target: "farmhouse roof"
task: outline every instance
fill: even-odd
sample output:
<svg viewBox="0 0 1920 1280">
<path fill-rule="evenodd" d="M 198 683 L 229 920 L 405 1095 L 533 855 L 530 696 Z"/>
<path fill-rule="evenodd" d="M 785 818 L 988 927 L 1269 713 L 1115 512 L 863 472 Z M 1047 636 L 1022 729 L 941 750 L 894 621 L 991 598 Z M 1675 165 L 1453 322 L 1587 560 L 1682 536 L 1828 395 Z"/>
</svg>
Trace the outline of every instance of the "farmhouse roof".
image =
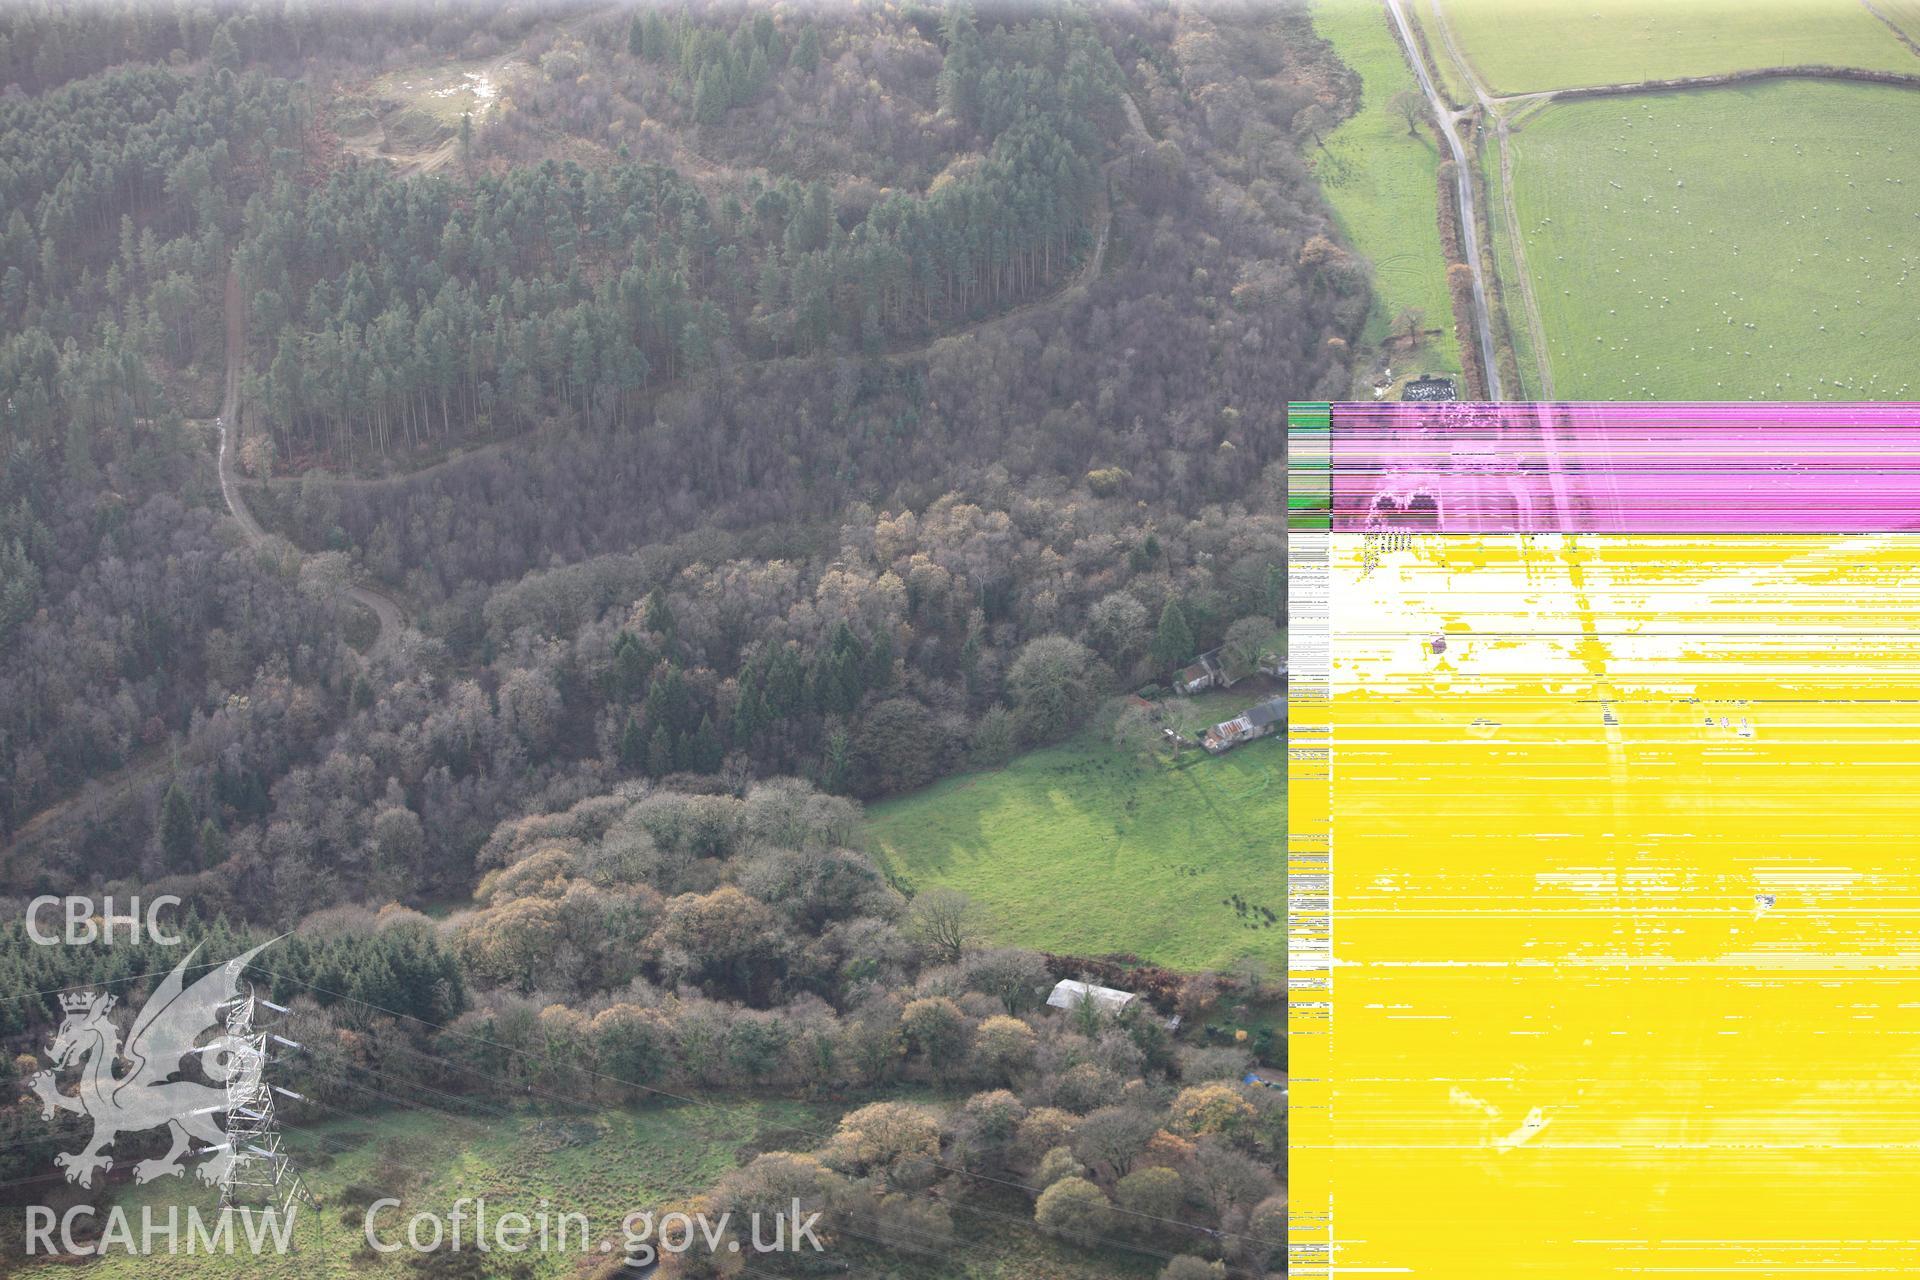
<svg viewBox="0 0 1920 1280">
<path fill-rule="evenodd" d="M 1138 999 L 1137 994 L 1079 981 L 1068 979 L 1058 982 L 1046 1002 L 1049 1007 L 1070 1010 L 1091 999 L 1103 1013 L 1116 1013 Z"/>
<path fill-rule="evenodd" d="M 1222 673 L 1222 665 L 1218 658 L 1222 648 L 1217 648 L 1197 654 L 1193 662 L 1184 670 L 1183 674 L 1190 672 L 1197 675 L 1204 674 L 1218 675 Z"/>
</svg>

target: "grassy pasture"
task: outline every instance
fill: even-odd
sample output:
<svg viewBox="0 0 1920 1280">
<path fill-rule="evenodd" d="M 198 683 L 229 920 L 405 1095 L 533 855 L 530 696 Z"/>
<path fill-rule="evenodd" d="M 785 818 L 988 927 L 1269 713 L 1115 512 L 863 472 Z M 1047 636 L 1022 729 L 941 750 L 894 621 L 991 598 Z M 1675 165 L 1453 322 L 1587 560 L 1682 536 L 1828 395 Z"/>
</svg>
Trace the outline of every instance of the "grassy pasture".
<svg viewBox="0 0 1920 1280">
<path fill-rule="evenodd" d="M 433 1280 L 587 1279 L 621 1254 L 623 1218 L 637 1210 L 653 1211 L 702 1189 L 759 1150 L 809 1150 L 834 1128 L 842 1107 L 740 1098 L 713 1105 L 559 1113 L 526 1109 L 501 1117 L 408 1110 L 289 1127 L 286 1144 L 323 1208 L 298 1214 L 289 1253 L 256 1255 L 242 1243 L 231 1253 L 184 1252 L 186 1206 L 195 1204 L 212 1230 L 214 1192 L 171 1179 L 139 1188 L 117 1186 L 110 1199 L 78 1193 L 91 1204 L 120 1206 L 138 1231 L 143 1207 L 164 1225 L 169 1205 L 179 1208 L 183 1252 L 155 1258 L 113 1253 L 87 1266 L 25 1262 L 18 1237 L 24 1211 L 10 1208 L 0 1229 L 0 1257 L 8 1258 L 7 1274 L 51 1279 L 82 1274 L 100 1280 L 145 1280 L 158 1275 L 189 1280 Z M 919 1255 L 885 1251 L 863 1238 L 845 1234 L 827 1244 L 828 1274 L 887 1275 L 902 1280 L 1149 1280 L 1158 1272 L 1151 1254 L 1119 1248 L 1085 1251 L 1052 1240 L 1029 1226 L 1033 1205 L 1018 1189 L 982 1184 L 951 1214 L 957 1239 L 951 1251 Z M 591 1226 L 584 1255 L 574 1226 L 566 1247 L 508 1255 L 494 1250 L 471 1267 L 406 1251 L 383 1255 L 366 1247 L 362 1228 L 369 1195 L 398 1197 L 402 1205 L 382 1210 L 375 1223 L 383 1241 L 405 1243 L 408 1220 L 418 1212 L 445 1218 L 460 1197 L 485 1199 L 489 1224 L 508 1213 L 539 1214 L 581 1213 Z M 465 1243 L 471 1248 L 472 1210 L 469 1204 Z"/>
<path fill-rule="evenodd" d="M 1345 242 L 1370 264 L 1376 299 L 1364 336 L 1370 344 L 1384 341 L 1390 321 L 1405 306 L 1424 311 L 1426 327 L 1444 330 L 1419 353 L 1394 362 L 1459 375 L 1461 364 L 1445 277 L 1446 265 L 1436 218 L 1436 172 L 1442 156 L 1429 131 L 1410 137 L 1405 122 L 1389 111 L 1387 104 L 1400 90 L 1418 91 L 1417 83 L 1389 26 L 1384 8 L 1374 0 L 1316 0 L 1312 7 L 1313 28 L 1362 79 L 1361 109 L 1307 153 Z"/>
<path fill-rule="evenodd" d="M 1284 961 L 1286 787 L 1284 741 L 1277 737 L 1248 744 L 1217 758 L 1189 750 L 1174 765 L 1142 760 L 1090 731 L 1064 744 L 1025 754 L 1001 769 L 953 777 L 909 796 L 875 805 L 868 810 L 869 849 L 895 873 L 919 888 L 940 884 L 962 889 L 984 910 L 995 942 L 1083 954 L 1128 952 L 1183 971 L 1227 967 L 1243 956 L 1259 957 L 1274 972 Z M 1226 719 L 1262 696 L 1248 685 L 1180 707 L 1182 728 Z"/>
<path fill-rule="evenodd" d="M 1518 283 L 1518 268 L 1509 221 L 1504 215 L 1503 179 L 1496 149 L 1489 147 L 1480 152 L 1479 164 L 1486 197 L 1495 267 L 1502 285 L 1502 298 L 1514 349 L 1517 379 L 1505 392 L 1509 399 L 1542 399 L 1542 391 L 1531 329 Z"/>
<path fill-rule="evenodd" d="M 1920 94 L 1875 86 L 1806 82 L 1770 83 L 1687 93 L 1553 103 L 1528 114 L 1514 135 L 1516 203 L 1559 396 L 1580 399 L 1902 399 L 1916 394 L 1912 354 L 1920 340 L 1920 308 L 1915 302 L 1920 240 Z"/>
<path fill-rule="evenodd" d="M 388 1114 L 288 1125 L 287 1147 L 323 1208 L 296 1217 L 293 1252 L 256 1256 L 242 1245 L 232 1255 L 200 1253 L 156 1259 L 111 1254 L 84 1270 L 97 1280 L 140 1280 L 156 1274 L 208 1280 L 305 1280 L 309 1277 L 418 1276 L 411 1251 L 382 1256 L 366 1248 L 363 1233 L 365 1195 L 357 1202 L 349 1187 L 401 1198 L 403 1207 L 383 1212 L 375 1223 L 385 1240 L 404 1240 L 407 1220 L 417 1212 L 446 1215 L 460 1197 L 484 1197 L 490 1217 L 511 1212 L 537 1214 L 544 1199 L 551 1214 L 582 1212 L 592 1226 L 591 1245 L 618 1240 L 623 1217 L 701 1190 L 736 1163 L 741 1148 L 770 1149 L 813 1145 L 815 1138 L 789 1136 L 794 1129 L 832 1130 L 837 1111 L 790 1102 L 742 1100 L 710 1106 L 565 1112 L 518 1111 L 501 1118 L 478 1111 L 471 1117 L 395 1107 Z M 167 1179 L 142 1187 L 115 1188 L 112 1203 L 124 1207 L 137 1227 L 144 1206 L 164 1222 L 168 1206 L 197 1205 L 211 1228 L 215 1196 L 197 1183 Z M 535 1277 L 582 1275 L 579 1251 L 522 1254 Z M 71 1276 L 70 1266 L 25 1266 L 15 1275 Z M 20 1255 L 9 1241 L 7 1255 Z"/>
<path fill-rule="evenodd" d="M 1445 99 L 1455 108 L 1467 106 L 1476 100 L 1459 64 L 1450 54 L 1442 36 L 1443 31 L 1435 0 L 1407 0 L 1406 7 L 1410 20 L 1431 57 L 1429 71 Z"/>
<path fill-rule="evenodd" d="M 1721 73 L 1771 66 L 1817 64 L 1920 73 L 1920 59 L 1857 0 L 1441 0 L 1441 11 L 1489 91 L 1504 94 Z"/>
<path fill-rule="evenodd" d="M 1876 0 L 1876 7 L 1909 38 L 1920 42 L 1920 0 Z"/>
</svg>

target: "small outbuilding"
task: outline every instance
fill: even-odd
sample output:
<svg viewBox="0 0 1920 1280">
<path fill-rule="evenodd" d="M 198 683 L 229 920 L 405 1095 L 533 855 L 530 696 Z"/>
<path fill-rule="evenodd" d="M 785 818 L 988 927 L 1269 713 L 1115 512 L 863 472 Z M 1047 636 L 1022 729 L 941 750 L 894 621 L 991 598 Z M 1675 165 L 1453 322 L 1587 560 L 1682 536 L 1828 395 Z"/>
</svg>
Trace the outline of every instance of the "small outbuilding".
<svg viewBox="0 0 1920 1280">
<path fill-rule="evenodd" d="M 1268 736 L 1284 726 L 1286 715 L 1286 697 L 1281 695 L 1252 706 L 1233 719 L 1216 725 L 1203 735 L 1202 744 L 1210 753 L 1219 754 L 1240 743 Z"/>
<path fill-rule="evenodd" d="M 1174 682 L 1177 692 L 1189 695 L 1201 692 L 1214 687 L 1228 688 L 1233 682 L 1220 660 L 1220 649 L 1216 648 L 1198 656 L 1195 662 L 1177 673 Z"/>
<path fill-rule="evenodd" d="M 1046 1002 L 1049 1007 L 1066 1010 L 1076 1009 L 1084 1002 L 1092 1000 L 1100 1012 L 1110 1015 L 1118 1013 L 1138 1000 L 1137 994 L 1075 980 L 1067 979 L 1057 983 Z"/>
<path fill-rule="evenodd" d="M 1407 402 L 1453 402 L 1459 400 L 1454 381 L 1450 378 L 1424 375 L 1417 379 L 1409 380 L 1402 388 L 1401 400 Z"/>
</svg>

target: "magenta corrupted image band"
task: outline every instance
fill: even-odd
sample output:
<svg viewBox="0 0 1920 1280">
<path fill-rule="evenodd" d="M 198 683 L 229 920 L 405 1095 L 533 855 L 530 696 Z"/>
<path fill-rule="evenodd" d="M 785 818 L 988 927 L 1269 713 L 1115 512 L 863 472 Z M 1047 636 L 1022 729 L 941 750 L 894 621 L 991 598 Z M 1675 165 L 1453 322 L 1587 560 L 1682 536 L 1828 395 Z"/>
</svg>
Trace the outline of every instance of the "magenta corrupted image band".
<svg viewBox="0 0 1920 1280">
<path fill-rule="evenodd" d="M 1360 403 L 1331 405 L 1325 481 L 1334 532 L 1561 533 L 1870 533 L 1920 529 L 1920 403 L 1860 403 Z"/>
</svg>

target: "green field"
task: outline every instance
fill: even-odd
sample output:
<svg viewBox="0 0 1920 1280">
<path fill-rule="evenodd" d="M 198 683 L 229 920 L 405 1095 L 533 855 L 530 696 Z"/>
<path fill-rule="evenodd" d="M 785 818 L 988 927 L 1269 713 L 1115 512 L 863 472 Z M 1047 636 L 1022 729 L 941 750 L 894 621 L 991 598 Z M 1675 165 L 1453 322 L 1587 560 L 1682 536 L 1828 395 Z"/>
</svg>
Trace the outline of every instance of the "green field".
<svg viewBox="0 0 1920 1280">
<path fill-rule="evenodd" d="M 244 1248 L 225 1254 L 168 1257 L 166 1276 L 275 1280 L 367 1276 L 418 1277 L 407 1252 L 382 1256 L 364 1247 L 364 1195 L 357 1207 L 347 1189 L 356 1185 L 402 1199 L 403 1207 L 382 1213 L 376 1222 L 384 1240 L 404 1239 L 406 1220 L 418 1211 L 445 1214 L 460 1197 L 485 1197 L 489 1213 L 537 1213 L 544 1198 L 551 1213 L 583 1212 L 595 1231 L 591 1244 L 617 1239 L 622 1218 L 703 1189 L 737 1163 L 740 1150 L 815 1145 L 818 1140 L 794 1130 L 830 1131 L 838 1115 L 835 1109 L 772 1101 L 730 1101 L 723 1104 L 644 1110 L 610 1108 L 573 1114 L 521 1111 L 502 1117 L 478 1111 L 471 1117 L 395 1107 L 386 1115 L 289 1126 L 285 1141 L 306 1182 L 324 1208 L 297 1217 L 292 1253 L 257 1257 Z M 143 1188 L 116 1188 L 112 1203 L 126 1208 L 137 1225 L 143 1205 L 164 1220 L 168 1205 L 198 1205 L 211 1225 L 214 1197 L 196 1184 L 169 1178 Z M 153 1259 L 110 1254 L 84 1272 L 98 1280 L 140 1280 L 157 1272 Z M 539 1277 L 578 1275 L 579 1253 L 524 1254 Z M 72 1267 L 47 1265 L 14 1272 L 34 1276 L 71 1276 Z"/>
<path fill-rule="evenodd" d="M 1920 73 L 1920 59 L 1858 0 L 1440 0 L 1441 13 L 1489 91 L 1504 94 L 1721 73 L 1772 66 L 1818 64 Z"/>
<path fill-rule="evenodd" d="M 1566 399 L 1910 399 L 1920 318 L 1914 290 L 1920 265 L 1920 95 L 1891 88 L 1818 82 L 1772 82 L 1680 94 L 1553 103 L 1528 116 L 1515 133 L 1515 196 L 1559 397 Z"/>
<path fill-rule="evenodd" d="M 1463 107 L 1475 101 L 1475 95 L 1442 37 L 1443 31 L 1435 0 L 1410 0 L 1406 6 L 1410 20 L 1424 41 L 1425 49 L 1431 56 L 1429 69 L 1444 98 L 1454 107 Z"/>
<path fill-rule="evenodd" d="M 1899 28 L 1909 38 L 1920 42 L 1920 0 L 1876 0 L 1876 8 Z"/>
<path fill-rule="evenodd" d="M 869 847 L 895 875 L 918 889 L 941 883 L 963 890 L 983 909 L 996 942 L 1079 954 L 1134 953 L 1149 961 L 1182 970 L 1223 969 L 1244 956 L 1258 957 L 1273 972 L 1285 962 L 1285 743 L 1278 737 L 1248 744 L 1217 758 L 1188 750 L 1175 765 L 1145 762 L 1089 732 L 1065 744 L 1025 754 L 1002 769 L 950 778 L 918 793 L 869 808 Z M 1182 716 L 1196 723 L 1229 717 L 1260 695 L 1215 694 Z"/>
<path fill-rule="evenodd" d="M 1396 375 L 1412 366 L 1458 376 L 1462 367 L 1445 277 L 1446 265 L 1436 218 L 1436 172 L 1442 156 L 1429 131 L 1410 137 L 1405 122 L 1388 110 L 1388 101 L 1401 90 L 1418 91 L 1417 83 L 1387 23 L 1385 8 L 1374 0 L 1316 0 L 1312 7 L 1313 28 L 1362 79 L 1360 110 L 1328 135 L 1323 148 L 1306 150 L 1345 242 L 1370 264 L 1376 299 L 1364 337 L 1370 344 L 1384 341 L 1391 318 L 1408 306 L 1424 312 L 1426 327 L 1444 331 L 1420 353 L 1395 358 Z"/>
<path fill-rule="evenodd" d="M 1504 190 L 1497 149 L 1490 147 L 1481 152 L 1480 163 L 1496 270 L 1502 286 L 1500 296 L 1512 340 L 1518 380 L 1504 391 L 1506 398 L 1519 400 L 1543 398 L 1534 343 L 1523 296 L 1516 282 L 1518 270 L 1509 221 L 1504 215 Z"/>
<path fill-rule="evenodd" d="M 170 1178 L 144 1188 L 117 1186 L 110 1198 L 86 1202 L 124 1208 L 137 1233 L 144 1207 L 163 1225 L 170 1205 L 180 1210 L 182 1253 L 157 1259 L 112 1252 L 78 1272 L 71 1264 L 10 1263 L 6 1273 L 52 1279 L 82 1274 L 102 1280 L 143 1280 L 159 1274 L 191 1280 L 427 1279 L 531 1276 L 543 1280 L 589 1276 L 621 1250 L 621 1222 L 630 1211 L 654 1211 L 712 1185 L 724 1173 L 764 1150 L 811 1150 L 831 1133 L 842 1107 L 739 1099 L 710 1104 L 647 1109 L 585 1109 L 577 1113 L 525 1110 L 468 1116 L 395 1107 L 387 1114 L 287 1126 L 286 1145 L 322 1207 L 297 1214 L 290 1252 L 185 1253 L 186 1206 L 197 1206 L 212 1228 L 214 1193 Z M 1157 1270 L 1152 1254 L 1116 1248 L 1087 1252 L 1050 1239 L 1029 1226 L 1032 1202 L 1017 1189 L 983 1183 L 964 1204 L 952 1199 L 953 1249 L 919 1256 L 887 1251 L 848 1233 L 828 1243 L 829 1274 L 893 1276 L 898 1280 L 1150 1280 Z M 461 1197 L 484 1198 L 490 1223 L 510 1213 L 579 1213 L 592 1225 L 583 1257 L 575 1227 L 565 1249 L 534 1250 L 509 1258 L 495 1251 L 476 1271 L 421 1257 L 408 1250 L 382 1255 L 367 1248 L 363 1235 L 366 1203 L 384 1195 L 399 1198 L 401 1207 L 383 1209 L 374 1223 L 383 1242 L 405 1242 L 408 1219 L 420 1212 L 444 1218 Z M 10 1208 L 0 1240 L 0 1256 L 19 1260 L 22 1210 Z M 58 1211 L 73 1199 L 46 1200 Z"/>
</svg>

